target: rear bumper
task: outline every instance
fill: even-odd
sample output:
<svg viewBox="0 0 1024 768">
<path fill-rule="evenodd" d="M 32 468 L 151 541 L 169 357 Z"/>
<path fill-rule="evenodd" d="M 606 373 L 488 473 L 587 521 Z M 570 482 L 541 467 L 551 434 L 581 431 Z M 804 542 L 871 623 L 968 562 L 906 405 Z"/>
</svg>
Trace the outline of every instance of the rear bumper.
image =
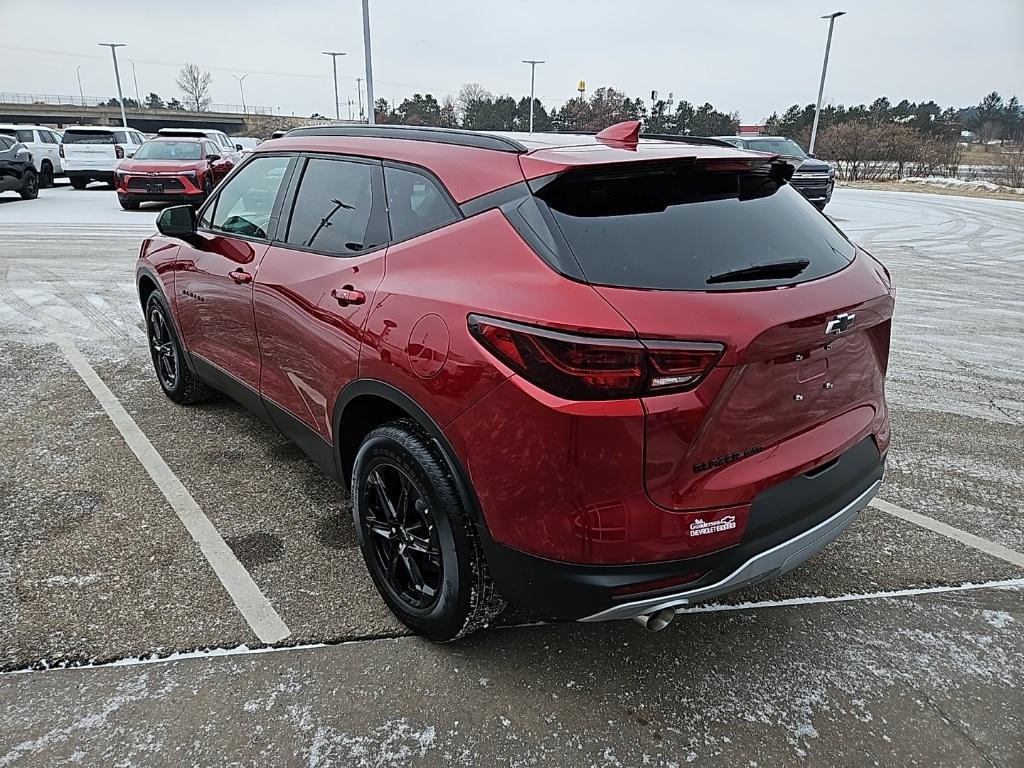
<svg viewBox="0 0 1024 768">
<path fill-rule="evenodd" d="M 827 466 L 785 481 L 762 492 L 750 506 L 747 528 L 738 544 L 710 554 L 676 561 L 622 565 L 588 565 L 555 561 L 514 550 L 483 536 L 490 572 L 500 591 L 512 602 L 552 618 L 591 621 L 622 619 L 708 600 L 785 573 L 812 557 L 840 534 L 875 495 L 881 485 L 884 463 L 872 436 L 854 445 Z M 658 586 L 669 580 L 675 586 Z M 656 588 L 644 591 L 646 583 Z"/>
</svg>

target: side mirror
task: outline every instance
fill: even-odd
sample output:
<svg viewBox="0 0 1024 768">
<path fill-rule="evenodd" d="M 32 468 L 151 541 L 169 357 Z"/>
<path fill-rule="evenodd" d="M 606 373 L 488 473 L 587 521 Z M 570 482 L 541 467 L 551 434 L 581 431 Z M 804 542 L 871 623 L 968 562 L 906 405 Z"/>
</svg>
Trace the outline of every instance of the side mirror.
<svg viewBox="0 0 1024 768">
<path fill-rule="evenodd" d="M 186 238 L 195 235 L 197 227 L 195 209 L 189 205 L 167 207 L 159 213 L 156 222 L 158 231 L 165 236 L 179 238 Z"/>
<path fill-rule="evenodd" d="M 808 157 L 813 159 L 817 157 L 816 154 L 817 153 L 810 152 L 812 153 L 808 153 Z"/>
<path fill-rule="evenodd" d="M 210 154 L 206 156 L 206 159 L 211 162 L 217 161 L 221 159 L 221 156 L 218 154 Z"/>
<path fill-rule="evenodd" d="M 242 152 L 243 148 L 241 144 L 235 144 L 235 150 L 240 152 L 241 150 Z"/>
</svg>

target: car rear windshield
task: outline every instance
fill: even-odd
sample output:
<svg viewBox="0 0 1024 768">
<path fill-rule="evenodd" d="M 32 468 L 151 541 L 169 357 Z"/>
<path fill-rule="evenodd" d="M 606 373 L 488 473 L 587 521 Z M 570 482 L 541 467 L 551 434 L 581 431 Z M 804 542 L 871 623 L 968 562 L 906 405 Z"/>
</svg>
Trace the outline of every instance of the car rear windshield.
<svg viewBox="0 0 1024 768">
<path fill-rule="evenodd" d="M 115 139 L 113 132 L 103 131 L 84 131 L 68 129 L 63 136 L 63 144 L 115 144 Z"/>
<path fill-rule="evenodd" d="M 151 141 L 143 144 L 135 153 L 134 159 L 157 160 L 168 160 L 197 161 L 201 159 L 201 147 L 198 141 Z"/>
<path fill-rule="evenodd" d="M 752 171 L 702 170 L 692 164 L 641 171 L 568 172 L 545 186 L 535 195 L 548 226 L 556 227 L 555 238 L 539 236 L 553 245 L 562 238 L 577 265 L 560 271 L 578 275 L 590 283 L 619 287 L 679 290 L 729 290 L 790 284 L 820 277 L 837 271 L 851 262 L 856 251 L 849 241 L 817 210 L 778 176 L 769 175 L 767 166 Z M 565 260 L 565 248 L 552 247 L 549 252 Z M 733 280 L 722 278 L 743 269 Z M 539 220 L 528 224 L 536 232 Z"/>
</svg>

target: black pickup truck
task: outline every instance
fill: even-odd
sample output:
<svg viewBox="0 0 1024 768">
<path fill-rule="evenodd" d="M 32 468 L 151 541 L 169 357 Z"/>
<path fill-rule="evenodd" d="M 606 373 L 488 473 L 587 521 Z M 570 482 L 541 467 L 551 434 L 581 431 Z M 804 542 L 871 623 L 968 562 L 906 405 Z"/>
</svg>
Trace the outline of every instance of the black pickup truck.
<svg viewBox="0 0 1024 768">
<path fill-rule="evenodd" d="M 790 181 L 791 186 L 800 192 L 820 210 L 823 210 L 831 198 L 834 186 L 835 174 L 834 168 L 827 162 L 808 156 L 796 142 L 784 137 L 754 136 L 747 137 L 733 136 L 713 137 L 740 148 L 777 154 L 794 165 L 795 171 Z"/>
</svg>

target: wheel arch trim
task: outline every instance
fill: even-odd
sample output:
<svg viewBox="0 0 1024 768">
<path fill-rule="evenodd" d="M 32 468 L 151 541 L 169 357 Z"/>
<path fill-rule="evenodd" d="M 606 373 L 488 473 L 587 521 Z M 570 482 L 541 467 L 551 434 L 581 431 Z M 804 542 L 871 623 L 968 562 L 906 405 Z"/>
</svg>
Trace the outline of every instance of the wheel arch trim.
<svg viewBox="0 0 1024 768">
<path fill-rule="evenodd" d="M 341 454 L 341 423 L 346 409 L 353 401 L 362 396 L 373 396 L 384 400 L 404 411 L 422 428 L 439 451 L 452 475 L 461 500 L 476 526 L 486 535 L 486 523 L 478 500 L 470 482 L 468 474 L 450 442 L 439 426 L 420 404 L 403 392 L 392 385 L 376 379 L 357 379 L 346 385 L 339 395 L 335 403 L 332 419 L 333 444 L 338 474 L 350 488 L 351 480 Z"/>
</svg>

